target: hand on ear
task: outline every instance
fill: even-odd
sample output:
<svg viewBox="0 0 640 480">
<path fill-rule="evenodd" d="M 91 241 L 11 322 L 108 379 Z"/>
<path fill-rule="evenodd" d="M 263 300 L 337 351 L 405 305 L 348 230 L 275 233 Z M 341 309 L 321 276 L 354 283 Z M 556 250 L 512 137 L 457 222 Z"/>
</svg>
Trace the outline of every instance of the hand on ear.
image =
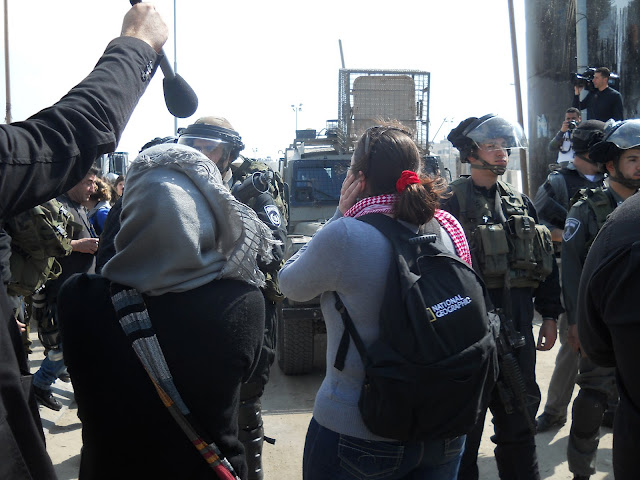
<svg viewBox="0 0 640 480">
<path fill-rule="evenodd" d="M 340 198 L 338 207 L 341 213 L 343 214 L 353 206 L 360 198 L 366 186 L 366 179 L 360 170 L 357 175 L 350 170 L 349 169 L 341 188 Z"/>
</svg>

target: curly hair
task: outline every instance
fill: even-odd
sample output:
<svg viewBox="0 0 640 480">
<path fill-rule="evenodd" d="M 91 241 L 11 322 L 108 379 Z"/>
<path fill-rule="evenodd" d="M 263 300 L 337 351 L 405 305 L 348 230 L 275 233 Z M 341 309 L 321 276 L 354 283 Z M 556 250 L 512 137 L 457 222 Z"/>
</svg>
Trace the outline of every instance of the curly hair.
<svg viewBox="0 0 640 480">
<path fill-rule="evenodd" d="M 94 193 L 91 194 L 90 199 L 98 202 L 103 201 L 110 201 L 111 197 L 111 187 L 108 181 L 101 177 L 96 177 L 95 182 L 95 188 Z"/>
<path fill-rule="evenodd" d="M 394 206 L 394 217 L 415 225 L 421 225 L 432 219 L 441 197 L 448 187 L 443 177 L 432 177 L 423 173 L 422 168 L 423 164 L 421 153 L 414 141 L 412 133 L 408 128 L 396 121 L 381 123 L 368 129 L 358 140 L 353 156 L 352 173 L 362 172 L 367 181 L 369 195 L 379 195 L 397 193 L 396 184 L 405 169 L 415 172 L 420 176 L 420 183 L 408 185 L 399 195 L 399 199 Z"/>
</svg>

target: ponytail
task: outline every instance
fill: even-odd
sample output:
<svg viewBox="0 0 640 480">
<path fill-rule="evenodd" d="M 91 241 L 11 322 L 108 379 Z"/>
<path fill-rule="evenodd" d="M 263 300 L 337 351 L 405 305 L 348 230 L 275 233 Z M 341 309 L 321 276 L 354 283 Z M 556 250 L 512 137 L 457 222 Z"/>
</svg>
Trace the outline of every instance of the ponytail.
<svg viewBox="0 0 640 480">
<path fill-rule="evenodd" d="M 447 190 L 447 182 L 441 177 L 432 177 L 425 175 L 421 175 L 419 183 L 408 184 L 399 194 L 399 198 L 394 207 L 394 215 L 397 219 L 402 220 L 415 225 L 423 225 L 432 219 L 437 208 L 438 208 L 441 196 Z"/>
</svg>

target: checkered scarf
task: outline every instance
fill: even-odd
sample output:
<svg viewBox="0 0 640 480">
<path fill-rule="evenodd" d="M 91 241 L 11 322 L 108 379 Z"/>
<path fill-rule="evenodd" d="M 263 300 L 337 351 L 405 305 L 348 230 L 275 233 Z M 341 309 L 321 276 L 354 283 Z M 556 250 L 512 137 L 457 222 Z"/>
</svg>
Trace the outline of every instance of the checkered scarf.
<svg viewBox="0 0 640 480">
<path fill-rule="evenodd" d="M 457 254 L 460 258 L 471 266 L 472 266 L 472 260 L 468 243 L 463 229 L 455 217 L 445 210 L 435 209 L 434 217 L 447 232 L 451 238 Z"/>
<path fill-rule="evenodd" d="M 456 253 L 459 257 L 472 267 L 472 261 L 470 251 L 464 231 L 459 223 L 454 216 L 444 210 L 436 209 L 434 217 L 450 237 L 454 245 Z M 343 214 L 346 217 L 358 218 L 360 216 L 372 213 L 378 213 L 389 214 L 393 213 L 393 207 L 399 196 L 395 194 L 384 195 L 368 197 L 359 201 Z"/>
<path fill-rule="evenodd" d="M 388 194 L 384 195 L 374 196 L 365 198 L 359 201 L 344 213 L 344 217 L 350 217 L 357 218 L 363 215 L 373 213 L 392 213 L 393 206 L 399 197 L 397 194 Z"/>
</svg>

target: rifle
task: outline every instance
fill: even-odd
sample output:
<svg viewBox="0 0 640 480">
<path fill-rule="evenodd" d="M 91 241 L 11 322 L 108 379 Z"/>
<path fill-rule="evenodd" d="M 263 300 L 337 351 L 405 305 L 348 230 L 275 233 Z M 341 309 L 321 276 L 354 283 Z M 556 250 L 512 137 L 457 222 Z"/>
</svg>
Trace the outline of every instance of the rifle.
<svg viewBox="0 0 640 480">
<path fill-rule="evenodd" d="M 525 338 L 514 327 L 512 321 L 501 308 L 494 311 L 500 317 L 500 327 L 496 341 L 500 373 L 497 384 L 498 392 L 507 414 L 513 413 L 515 409 L 521 411 L 526 419 L 529 428 L 532 434 L 536 435 L 536 427 L 527 408 L 527 396 L 526 387 L 520 367 L 515 356 L 515 351 L 525 345 Z"/>
</svg>

